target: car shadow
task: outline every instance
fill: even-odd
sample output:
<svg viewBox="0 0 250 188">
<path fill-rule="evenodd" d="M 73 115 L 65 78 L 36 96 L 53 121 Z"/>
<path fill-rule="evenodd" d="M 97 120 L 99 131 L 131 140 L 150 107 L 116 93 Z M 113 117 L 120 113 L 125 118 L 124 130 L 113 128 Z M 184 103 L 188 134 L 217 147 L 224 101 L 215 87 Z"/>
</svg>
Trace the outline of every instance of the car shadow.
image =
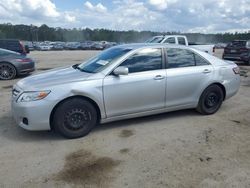
<svg viewBox="0 0 250 188">
<path fill-rule="evenodd" d="M 6 139 L 24 142 L 30 142 L 53 141 L 58 141 L 65 140 L 65 138 L 61 136 L 54 131 L 29 131 L 25 130 L 17 125 L 11 115 L 10 112 L 9 112 L 0 117 L 0 137 L 6 138 Z M 180 110 L 182 111 L 177 111 L 164 113 L 155 115 L 148 116 L 136 118 L 126 120 L 122 120 L 104 124 L 101 124 L 95 127 L 92 131 L 92 133 L 93 133 L 109 129 L 111 129 L 119 127 L 142 126 L 146 123 L 154 123 L 158 121 L 162 121 L 166 119 L 170 119 L 179 117 L 179 116 L 183 117 L 188 116 L 195 116 L 199 115 L 198 113 L 193 110 Z"/>
<path fill-rule="evenodd" d="M 128 127 L 133 125 L 134 126 L 142 126 L 146 123 L 154 123 L 168 119 L 176 118 L 182 116 L 180 117 L 191 116 L 195 116 L 199 115 L 195 110 L 191 109 L 186 109 L 188 110 L 181 110 L 177 111 L 169 112 L 153 115 L 135 118 L 124 120 L 117 121 L 109 123 L 101 124 L 96 127 L 92 130 L 96 132 L 117 127 Z"/>
</svg>

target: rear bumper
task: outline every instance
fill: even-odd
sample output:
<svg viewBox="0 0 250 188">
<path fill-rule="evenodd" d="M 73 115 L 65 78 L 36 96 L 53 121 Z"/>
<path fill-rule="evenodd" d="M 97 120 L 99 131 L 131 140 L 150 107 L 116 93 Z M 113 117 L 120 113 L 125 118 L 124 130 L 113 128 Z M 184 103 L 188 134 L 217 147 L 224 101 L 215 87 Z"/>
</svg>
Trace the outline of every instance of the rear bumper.
<svg viewBox="0 0 250 188">
<path fill-rule="evenodd" d="M 16 66 L 18 75 L 22 75 L 30 73 L 34 71 L 35 71 L 35 64 L 32 60 L 32 62 L 18 63 Z"/>
<path fill-rule="evenodd" d="M 244 61 L 249 61 L 250 59 L 250 54 L 242 53 L 244 54 L 229 54 L 231 53 L 227 54 L 224 53 L 223 55 L 223 59 L 233 60 Z"/>
</svg>

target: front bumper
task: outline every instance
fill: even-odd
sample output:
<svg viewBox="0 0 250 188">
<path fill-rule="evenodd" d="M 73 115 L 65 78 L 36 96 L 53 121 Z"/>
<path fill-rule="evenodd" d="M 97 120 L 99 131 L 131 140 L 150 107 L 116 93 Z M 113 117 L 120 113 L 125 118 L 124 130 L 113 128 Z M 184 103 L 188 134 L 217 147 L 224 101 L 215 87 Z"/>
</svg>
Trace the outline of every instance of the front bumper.
<svg viewBox="0 0 250 188">
<path fill-rule="evenodd" d="M 17 98 L 13 97 L 12 100 L 12 106 L 11 104 L 12 110 L 12 114 L 17 124 L 21 127 L 27 130 L 35 131 L 40 130 L 49 130 L 51 129 L 50 124 L 50 116 L 53 109 L 54 105 L 51 101 L 47 101 L 46 98 L 38 101 L 24 102 L 17 102 Z M 22 94 L 20 93 L 19 97 Z"/>
</svg>

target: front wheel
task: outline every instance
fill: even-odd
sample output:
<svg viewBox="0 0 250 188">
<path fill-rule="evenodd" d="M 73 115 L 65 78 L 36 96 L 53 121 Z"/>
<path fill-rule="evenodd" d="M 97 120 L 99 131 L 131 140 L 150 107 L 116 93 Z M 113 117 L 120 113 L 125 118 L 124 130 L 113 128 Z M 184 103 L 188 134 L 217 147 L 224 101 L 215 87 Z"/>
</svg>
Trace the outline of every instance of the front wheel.
<svg viewBox="0 0 250 188">
<path fill-rule="evenodd" d="M 55 129 L 58 132 L 62 135 L 67 138 L 75 138 L 82 137 L 88 134 L 93 128 L 97 123 L 98 119 L 96 110 L 94 106 L 88 101 L 80 98 L 73 98 L 63 102 L 63 103 L 59 105 L 54 114 L 53 120 L 52 122 Z"/>
<path fill-rule="evenodd" d="M 217 85 L 212 85 L 208 87 L 203 91 L 203 92 L 201 96 L 197 107 L 196 110 L 202 114 L 206 115 L 213 114 L 218 111 L 223 101 L 223 92 L 221 88 Z"/>
</svg>

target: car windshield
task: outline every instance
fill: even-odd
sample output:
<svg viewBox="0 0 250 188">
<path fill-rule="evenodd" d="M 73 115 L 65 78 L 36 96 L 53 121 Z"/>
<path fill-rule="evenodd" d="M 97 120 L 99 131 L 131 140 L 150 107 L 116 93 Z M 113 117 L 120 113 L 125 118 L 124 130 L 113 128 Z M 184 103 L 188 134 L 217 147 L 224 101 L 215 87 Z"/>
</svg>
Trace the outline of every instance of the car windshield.
<svg viewBox="0 0 250 188">
<path fill-rule="evenodd" d="M 153 37 L 147 40 L 146 43 L 159 43 L 165 38 L 163 36 L 159 36 L 157 37 Z"/>
<path fill-rule="evenodd" d="M 77 68 L 82 71 L 92 73 L 96 73 L 101 71 L 108 66 L 117 59 L 125 54 L 131 50 L 132 49 L 125 48 L 121 48 L 115 47 L 117 48 L 111 48 L 102 52 L 95 57 L 79 65 L 78 66 Z"/>
<path fill-rule="evenodd" d="M 12 51 L 0 48 L 0 56 L 11 55 L 19 55 L 21 54 L 13 51 Z"/>
</svg>

